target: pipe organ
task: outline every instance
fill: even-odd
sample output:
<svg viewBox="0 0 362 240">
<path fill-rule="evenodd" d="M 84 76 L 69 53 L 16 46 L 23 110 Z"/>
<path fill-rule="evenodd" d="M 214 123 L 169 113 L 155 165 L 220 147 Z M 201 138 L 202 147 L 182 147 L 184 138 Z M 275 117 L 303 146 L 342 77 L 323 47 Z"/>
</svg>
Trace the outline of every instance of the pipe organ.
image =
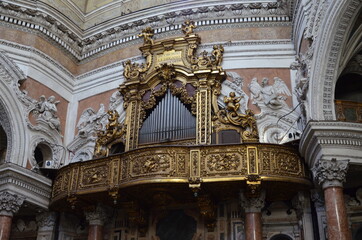
<svg viewBox="0 0 362 240">
<path fill-rule="evenodd" d="M 196 134 L 196 119 L 182 102 L 168 90 L 164 97 L 153 110 L 148 117 L 144 122 L 139 135 L 139 143 L 142 144 L 149 143 L 166 142 L 170 141 L 186 139 L 195 138 Z"/>
</svg>

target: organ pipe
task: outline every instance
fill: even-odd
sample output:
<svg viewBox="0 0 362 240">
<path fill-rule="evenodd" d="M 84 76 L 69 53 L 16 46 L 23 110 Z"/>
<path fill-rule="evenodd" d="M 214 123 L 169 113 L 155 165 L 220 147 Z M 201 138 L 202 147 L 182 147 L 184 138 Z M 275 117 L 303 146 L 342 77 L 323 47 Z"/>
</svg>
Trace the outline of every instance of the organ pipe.
<svg viewBox="0 0 362 240">
<path fill-rule="evenodd" d="M 196 137 L 196 119 L 181 101 L 168 90 L 164 97 L 153 110 L 148 117 L 144 122 L 142 128 L 140 129 L 139 140 L 139 144 L 148 143 L 153 143 L 187 139 Z"/>
</svg>

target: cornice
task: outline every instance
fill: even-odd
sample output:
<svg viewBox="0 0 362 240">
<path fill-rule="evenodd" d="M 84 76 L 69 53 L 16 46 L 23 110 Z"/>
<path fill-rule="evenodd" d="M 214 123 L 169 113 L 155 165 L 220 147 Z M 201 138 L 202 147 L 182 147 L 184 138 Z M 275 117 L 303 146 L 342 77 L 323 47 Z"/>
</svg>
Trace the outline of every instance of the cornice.
<svg viewBox="0 0 362 240">
<path fill-rule="evenodd" d="M 326 155 L 329 152 L 333 153 L 336 158 L 340 157 L 344 158 L 348 156 L 354 158 L 359 158 L 362 154 L 362 124 L 358 123 L 331 121 L 310 121 L 307 126 L 302 135 L 299 149 L 301 154 L 306 160 L 310 167 L 313 167 L 315 162 L 318 161 L 322 154 Z M 359 156 L 354 156 L 357 152 L 361 152 Z"/>
<path fill-rule="evenodd" d="M 37 71 L 30 71 L 39 75 L 33 76 L 30 74 L 26 74 L 35 79 L 41 81 L 45 85 L 62 93 L 62 95 L 67 101 L 71 101 L 73 95 L 77 95 L 77 101 L 89 97 L 90 92 L 94 94 L 117 88 L 120 82 L 123 82 L 123 77 L 121 73 L 123 69 L 122 63 L 127 60 L 125 59 L 97 68 L 79 75 L 74 75 L 54 59 L 35 48 L 18 44 L 8 41 L 0 40 L 0 49 L 4 50 L 17 64 Z M 208 43 L 200 45 L 200 49 L 211 50 L 214 44 L 223 44 L 226 51 L 224 58 L 225 69 L 231 69 L 230 66 L 233 66 L 233 62 L 238 61 L 247 57 L 251 59 L 267 59 L 270 63 L 270 59 L 281 58 L 286 59 L 293 58 L 295 52 L 290 39 L 274 39 L 270 40 L 252 40 L 236 41 L 224 43 Z M 128 59 L 133 61 L 139 62 L 145 59 L 141 56 L 136 56 Z"/>
<path fill-rule="evenodd" d="M 26 201 L 30 202 L 39 206 L 43 208 L 47 208 L 48 203 L 51 192 L 52 181 L 49 179 L 17 165 L 9 163 L 6 163 L 0 166 L 0 190 L 7 190 L 11 189 L 12 192 L 26 196 Z"/>
<path fill-rule="evenodd" d="M 155 30 L 156 38 L 162 34 L 167 33 L 174 35 L 178 34 L 182 24 L 185 19 L 193 19 L 196 25 L 205 29 L 212 29 L 230 27 L 236 27 L 236 28 L 248 26 L 280 25 L 284 23 L 290 23 L 291 16 L 288 3 L 284 1 L 266 1 L 255 3 L 245 3 L 245 1 L 228 1 L 220 3 L 220 1 L 199 1 L 193 0 L 188 2 L 187 6 L 182 2 L 171 3 L 138 11 L 120 16 L 87 29 L 83 30 L 68 18 L 55 9 L 41 2 L 35 4 L 28 1 L 16 1 L 16 3 L 11 3 L 4 1 L 0 2 L 0 24 L 26 31 L 34 32 L 43 36 L 65 50 L 66 52 L 79 61 L 83 61 L 89 58 L 107 50 L 121 47 L 125 47 L 129 44 L 135 44 L 139 42 L 138 37 L 139 31 L 147 26 L 152 26 Z M 78 18 L 90 17 L 93 13 L 89 15 Z"/>
</svg>

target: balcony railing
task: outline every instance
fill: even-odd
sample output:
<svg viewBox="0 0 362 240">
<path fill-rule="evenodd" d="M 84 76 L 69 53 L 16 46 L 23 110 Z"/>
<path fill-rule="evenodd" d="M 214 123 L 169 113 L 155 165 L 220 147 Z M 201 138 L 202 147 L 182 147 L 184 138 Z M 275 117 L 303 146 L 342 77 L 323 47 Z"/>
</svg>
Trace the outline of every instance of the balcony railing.
<svg viewBox="0 0 362 240">
<path fill-rule="evenodd" d="M 203 184 L 211 184 L 223 182 L 245 182 L 250 175 L 256 176 L 264 182 L 278 182 L 291 183 L 292 189 L 297 185 L 309 185 L 310 183 L 306 175 L 302 161 L 295 149 L 283 146 L 270 144 L 237 144 L 231 145 L 185 146 L 164 146 L 143 148 L 104 158 L 71 164 L 60 169 L 53 185 L 52 203 L 78 196 L 102 192 L 106 193 L 115 190 L 124 189 L 135 186 L 140 187 L 149 184 L 164 184 L 168 186 L 175 184 L 182 184 L 186 187 L 199 183 L 202 189 Z"/>
</svg>

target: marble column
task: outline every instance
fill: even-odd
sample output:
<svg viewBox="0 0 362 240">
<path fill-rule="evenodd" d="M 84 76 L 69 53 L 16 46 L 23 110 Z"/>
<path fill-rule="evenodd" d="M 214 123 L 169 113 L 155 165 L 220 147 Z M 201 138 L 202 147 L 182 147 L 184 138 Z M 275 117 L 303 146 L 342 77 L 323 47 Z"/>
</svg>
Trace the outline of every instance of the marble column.
<svg viewBox="0 0 362 240">
<path fill-rule="evenodd" d="M 4 192 L 0 192 L 0 240 L 9 240 L 10 236 L 12 220 L 13 215 L 17 212 L 23 203 L 24 199 L 24 197 L 14 194 L 12 194 L 6 191 L 2 191 Z"/>
<path fill-rule="evenodd" d="M 37 226 L 38 224 L 37 240 L 42 240 L 44 239 L 49 240 L 53 240 L 55 236 L 55 231 L 56 217 L 57 217 L 56 213 L 52 212 L 43 212 L 45 213 L 41 213 L 36 216 Z"/>
<path fill-rule="evenodd" d="M 322 187 L 324 192 L 325 207 L 326 211 L 327 225 L 327 232 L 329 240 L 351 240 L 351 233 L 348 222 L 347 213 L 344 200 L 343 191 L 343 184 L 348 168 L 348 160 L 338 160 L 334 159 L 330 160 L 324 160 L 320 159 L 312 170 L 314 171 L 315 178 Z"/>
<path fill-rule="evenodd" d="M 104 208 L 98 205 L 95 210 L 85 212 L 85 214 L 86 218 L 89 223 L 89 225 L 88 240 L 103 240 L 103 229 L 104 221 L 106 220 L 107 216 Z"/>
<path fill-rule="evenodd" d="M 262 220 L 261 209 L 264 207 L 265 203 L 265 193 L 266 192 L 262 191 L 259 197 L 248 197 L 245 193 L 241 193 L 241 206 L 244 208 L 245 212 L 245 232 L 246 240 L 262 240 Z"/>
</svg>

